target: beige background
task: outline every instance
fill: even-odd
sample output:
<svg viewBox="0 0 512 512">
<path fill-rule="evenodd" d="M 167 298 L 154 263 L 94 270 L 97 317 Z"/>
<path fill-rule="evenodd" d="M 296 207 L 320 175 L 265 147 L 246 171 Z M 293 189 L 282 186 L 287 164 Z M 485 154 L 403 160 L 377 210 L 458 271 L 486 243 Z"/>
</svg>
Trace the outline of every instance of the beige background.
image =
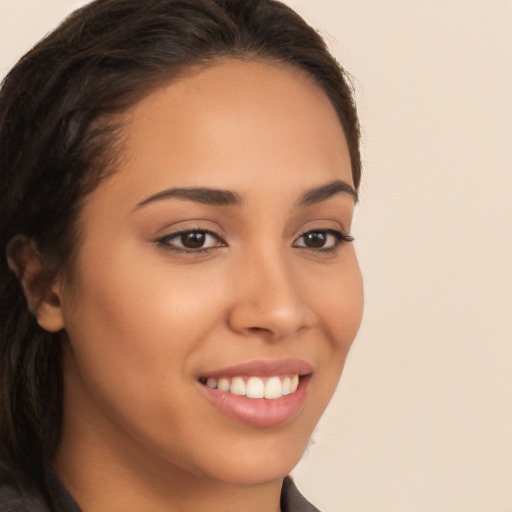
<svg viewBox="0 0 512 512">
<path fill-rule="evenodd" d="M 315 444 L 294 473 L 302 491 L 325 512 L 512 512 L 512 0 L 288 0 L 290 4 L 326 36 L 334 52 L 354 76 L 364 130 L 365 176 L 355 230 L 366 290 L 366 310 L 362 330 L 350 354 L 340 388 L 315 436 Z M 0 73 L 2 77 L 17 58 L 73 8 L 83 2 L 68 0 L 0 0 Z"/>
</svg>

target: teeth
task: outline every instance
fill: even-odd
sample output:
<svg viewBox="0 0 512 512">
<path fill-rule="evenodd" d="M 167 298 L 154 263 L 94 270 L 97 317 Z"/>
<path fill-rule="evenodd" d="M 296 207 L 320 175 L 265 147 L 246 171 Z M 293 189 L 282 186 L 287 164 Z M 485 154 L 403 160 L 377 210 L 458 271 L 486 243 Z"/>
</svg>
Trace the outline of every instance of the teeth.
<svg viewBox="0 0 512 512">
<path fill-rule="evenodd" d="M 247 390 L 246 385 L 242 378 L 238 377 L 236 377 L 231 380 L 230 388 L 229 388 L 231 393 L 233 394 L 242 396 L 245 395 Z"/>
<path fill-rule="evenodd" d="M 250 377 L 247 382 L 247 394 L 248 398 L 264 398 L 264 384 L 262 379 L 257 377 Z"/>
<path fill-rule="evenodd" d="M 298 386 L 299 380 L 299 379 L 298 375 L 294 375 L 291 380 L 290 387 L 290 393 L 292 393 L 296 391 Z"/>
<path fill-rule="evenodd" d="M 219 379 L 217 388 L 221 391 L 225 391 L 223 392 L 229 391 L 230 387 L 230 383 L 229 379 L 225 378 L 220 378 L 222 379 Z"/>
<path fill-rule="evenodd" d="M 208 378 L 205 383 L 209 388 L 216 389 L 225 392 L 230 392 L 235 395 L 242 396 L 246 396 L 253 399 L 275 399 L 296 392 L 299 382 L 299 375 L 293 375 L 292 377 L 288 376 L 283 378 L 276 376 L 272 376 L 265 381 L 259 377 L 249 377 L 246 382 L 243 378 L 238 376 L 231 379 L 225 378 Z"/>
<path fill-rule="evenodd" d="M 291 381 L 290 377 L 286 377 L 283 379 L 282 386 L 282 395 L 284 396 L 290 394 L 290 385 Z"/>
<path fill-rule="evenodd" d="M 266 382 L 265 386 L 264 397 L 267 399 L 272 399 L 279 398 L 284 395 L 282 395 L 282 385 L 281 380 L 277 377 L 272 377 Z"/>
</svg>

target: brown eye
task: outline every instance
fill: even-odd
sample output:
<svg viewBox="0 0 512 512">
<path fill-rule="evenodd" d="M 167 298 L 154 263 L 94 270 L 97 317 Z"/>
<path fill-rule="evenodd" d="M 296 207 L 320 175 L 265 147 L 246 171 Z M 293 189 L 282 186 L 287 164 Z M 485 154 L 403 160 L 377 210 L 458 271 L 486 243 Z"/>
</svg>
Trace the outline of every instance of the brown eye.
<svg viewBox="0 0 512 512">
<path fill-rule="evenodd" d="M 325 244 L 327 240 L 327 233 L 318 231 L 313 231 L 315 232 L 310 232 L 303 235 L 304 245 L 311 248 L 322 248 Z"/>
<path fill-rule="evenodd" d="M 206 232 L 195 231 L 197 232 L 190 232 L 181 234 L 180 237 L 181 245 L 186 248 L 191 249 L 197 249 L 202 248 L 205 242 L 206 238 Z"/>
<path fill-rule="evenodd" d="M 158 244 L 163 246 L 166 248 L 184 252 L 197 252 L 227 245 L 219 236 L 212 232 L 207 230 L 186 230 L 167 235 L 157 240 Z"/>
<path fill-rule="evenodd" d="M 350 242 L 354 239 L 349 235 L 340 231 L 330 229 L 325 230 L 313 230 L 303 233 L 300 237 L 296 239 L 292 246 L 296 247 L 305 248 L 322 251 L 335 250 L 338 246 L 344 242 Z"/>
</svg>

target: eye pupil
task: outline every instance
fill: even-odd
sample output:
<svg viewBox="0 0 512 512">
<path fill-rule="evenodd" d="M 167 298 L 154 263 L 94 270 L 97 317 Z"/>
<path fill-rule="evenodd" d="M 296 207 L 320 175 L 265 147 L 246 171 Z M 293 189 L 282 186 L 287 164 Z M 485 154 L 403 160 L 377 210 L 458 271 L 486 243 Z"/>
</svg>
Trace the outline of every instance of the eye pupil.
<svg viewBox="0 0 512 512">
<path fill-rule="evenodd" d="M 323 232 L 311 232 L 304 235 L 304 242 L 307 247 L 316 248 L 320 248 L 324 246 L 326 242 L 327 235 Z"/>
<path fill-rule="evenodd" d="M 205 233 L 197 231 L 195 232 L 191 232 L 185 233 L 181 235 L 181 241 L 184 247 L 191 249 L 195 249 L 200 248 L 204 245 L 206 237 Z"/>
</svg>

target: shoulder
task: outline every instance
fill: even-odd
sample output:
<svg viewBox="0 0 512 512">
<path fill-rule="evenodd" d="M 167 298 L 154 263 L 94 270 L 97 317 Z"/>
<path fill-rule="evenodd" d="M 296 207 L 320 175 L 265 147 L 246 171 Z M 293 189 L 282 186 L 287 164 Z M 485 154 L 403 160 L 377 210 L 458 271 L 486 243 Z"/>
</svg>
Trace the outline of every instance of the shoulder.
<svg viewBox="0 0 512 512">
<path fill-rule="evenodd" d="M 0 512 L 50 512 L 43 497 L 36 491 L 31 491 L 22 487 L 3 466 L 0 465 Z"/>
<path fill-rule="evenodd" d="M 284 480 L 281 495 L 281 506 L 282 512 L 320 512 L 317 508 L 312 505 L 299 491 L 296 486 L 291 477 L 287 476 Z"/>
</svg>

